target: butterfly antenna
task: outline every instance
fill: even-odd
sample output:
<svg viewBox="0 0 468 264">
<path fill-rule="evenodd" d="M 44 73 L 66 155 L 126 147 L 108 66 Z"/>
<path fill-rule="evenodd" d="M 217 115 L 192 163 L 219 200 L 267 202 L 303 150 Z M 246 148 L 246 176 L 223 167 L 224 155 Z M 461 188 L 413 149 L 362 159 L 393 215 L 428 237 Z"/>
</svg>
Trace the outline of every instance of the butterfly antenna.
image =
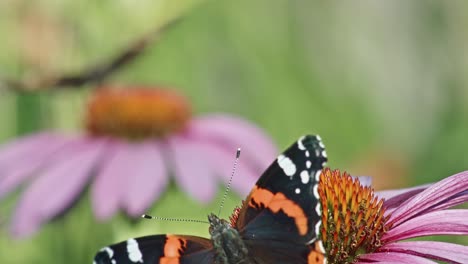
<svg viewBox="0 0 468 264">
<path fill-rule="evenodd" d="M 209 224 L 209 222 L 207 221 L 193 219 L 175 218 L 160 217 L 144 214 L 140 217 L 147 219 L 154 220 L 168 221 L 183 222 L 201 223 Z"/>
<path fill-rule="evenodd" d="M 238 148 L 236 154 L 236 156 L 232 171 L 231 176 L 228 183 L 227 187 L 225 191 L 222 199 L 221 202 L 218 213 L 218 216 L 220 216 L 221 211 L 224 205 L 228 192 L 229 192 L 233 177 L 235 173 L 238 162 L 240 155 L 241 150 L 242 149 Z"/>
</svg>

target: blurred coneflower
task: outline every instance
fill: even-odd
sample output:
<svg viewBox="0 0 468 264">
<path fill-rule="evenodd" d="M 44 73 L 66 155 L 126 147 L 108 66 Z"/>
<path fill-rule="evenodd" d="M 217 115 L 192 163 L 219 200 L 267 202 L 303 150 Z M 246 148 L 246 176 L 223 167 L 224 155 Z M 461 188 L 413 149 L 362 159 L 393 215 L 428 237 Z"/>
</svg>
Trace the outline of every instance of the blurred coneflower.
<svg viewBox="0 0 468 264">
<path fill-rule="evenodd" d="M 200 202 L 209 202 L 217 192 L 219 182 L 228 182 L 235 152 L 241 146 L 243 158 L 238 166 L 238 174 L 231 187 L 241 195 L 246 194 L 277 152 L 269 137 L 256 126 L 240 118 L 224 114 L 214 114 L 196 117 L 192 117 L 190 107 L 185 98 L 173 91 L 141 87 L 129 89 L 118 89 L 100 88 L 91 98 L 86 113 L 86 133 L 75 136 L 68 136 L 50 132 L 31 135 L 6 144 L 0 148 L 0 199 L 17 188 L 21 183 L 27 185 L 19 200 L 12 219 L 11 230 L 15 236 L 25 236 L 34 233 L 44 223 L 61 213 L 77 199 L 86 186 L 90 185 L 93 210 L 98 219 L 108 219 L 121 209 L 131 216 L 139 216 L 163 193 L 172 174 L 177 185 L 189 195 Z"/>
<path fill-rule="evenodd" d="M 434 184 L 405 190 L 388 191 L 376 194 L 370 186 L 363 186 L 359 180 L 337 170 L 331 171 L 327 169 L 322 173 L 319 186 L 319 192 L 323 208 L 321 238 L 327 254 L 327 264 L 368 263 L 436 263 L 440 261 L 451 263 L 468 263 L 468 247 L 453 243 L 430 241 L 416 241 L 412 238 L 439 235 L 468 235 L 468 209 L 448 209 L 468 201 L 468 172 L 464 172 L 454 175 Z"/>
</svg>

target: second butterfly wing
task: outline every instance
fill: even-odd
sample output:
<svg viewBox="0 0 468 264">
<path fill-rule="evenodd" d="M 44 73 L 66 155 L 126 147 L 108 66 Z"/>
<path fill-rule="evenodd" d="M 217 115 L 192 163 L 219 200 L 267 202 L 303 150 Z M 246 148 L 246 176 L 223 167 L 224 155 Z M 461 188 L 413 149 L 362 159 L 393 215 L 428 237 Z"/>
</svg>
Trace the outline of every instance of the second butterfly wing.
<svg viewBox="0 0 468 264">
<path fill-rule="evenodd" d="M 137 238 L 133 238 L 101 249 L 95 256 L 93 264 L 124 264 L 147 263 L 158 263 L 203 264 L 213 263 L 214 252 L 212 249 L 212 244 L 210 240 L 204 238 L 193 236 L 167 235 L 154 235 Z"/>
</svg>

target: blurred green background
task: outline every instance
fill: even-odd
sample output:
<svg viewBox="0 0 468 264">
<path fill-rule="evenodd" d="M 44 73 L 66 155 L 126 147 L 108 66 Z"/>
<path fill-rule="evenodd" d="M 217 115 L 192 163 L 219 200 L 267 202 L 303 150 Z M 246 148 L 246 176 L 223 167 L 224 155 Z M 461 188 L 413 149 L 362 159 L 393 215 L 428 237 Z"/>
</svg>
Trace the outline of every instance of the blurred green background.
<svg viewBox="0 0 468 264">
<path fill-rule="evenodd" d="M 0 6 L 0 78 L 29 80 L 39 76 L 78 72 L 85 68 L 109 59 L 142 35 L 174 17 L 182 17 L 182 21 L 164 35 L 161 41 L 152 46 L 133 63 L 111 76 L 108 82 L 123 84 L 147 84 L 171 87 L 182 92 L 191 100 L 196 113 L 225 112 L 236 114 L 256 123 L 274 138 L 281 149 L 304 133 L 319 133 L 326 144 L 331 166 L 358 175 L 372 175 L 377 189 L 396 188 L 439 180 L 467 168 L 468 94 L 467 84 L 468 68 L 468 1 L 357 1 L 349 2 L 325 1 L 247 0 L 177 0 L 122 0 L 104 1 L 2 0 Z M 106 244 L 133 236 L 160 232 L 206 234 L 206 226 L 196 224 L 147 222 L 129 222 L 122 216 L 116 217 L 110 224 L 96 223 L 91 213 L 89 197 L 85 194 L 75 207 L 63 218 L 49 224 L 38 234 L 26 240 L 12 240 L 7 233 L 8 220 L 18 195 L 12 195 L 0 203 L 0 263 L 90 263 L 95 251 Z M 46 129 L 76 131 L 81 129 L 84 102 L 89 91 L 85 89 L 63 89 L 41 93 L 20 94 L 0 89 L 0 144 L 18 136 Z M 203 208 L 173 187 L 151 211 L 157 210 L 162 215 L 205 219 L 206 213 L 218 206 L 221 194 L 209 207 Z M 188 206 L 179 212 L 166 207 L 175 201 Z M 226 212 L 241 200 L 232 194 L 226 206 Z"/>
</svg>

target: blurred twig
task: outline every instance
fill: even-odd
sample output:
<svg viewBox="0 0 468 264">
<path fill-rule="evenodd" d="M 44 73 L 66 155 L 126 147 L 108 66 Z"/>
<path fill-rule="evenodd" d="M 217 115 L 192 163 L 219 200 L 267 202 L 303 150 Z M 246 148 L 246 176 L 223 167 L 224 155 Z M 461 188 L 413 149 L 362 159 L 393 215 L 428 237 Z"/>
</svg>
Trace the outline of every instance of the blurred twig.
<svg viewBox="0 0 468 264">
<path fill-rule="evenodd" d="M 16 80 L 0 77 L 0 90 L 9 90 L 25 92 L 30 91 L 47 90 L 61 88 L 75 88 L 92 83 L 101 82 L 112 74 L 133 61 L 146 50 L 147 47 L 161 39 L 161 36 L 169 29 L 181 19 L 173 19 L 165 24 L 137 39 L 134 43 L 112 58 L 108 61 L 101 64 L 95 65 L 85 69 L 80 73 L 70 75 L 66 74 L 54 76 L 46 76 L 31 80 Z"/>
</svg>

